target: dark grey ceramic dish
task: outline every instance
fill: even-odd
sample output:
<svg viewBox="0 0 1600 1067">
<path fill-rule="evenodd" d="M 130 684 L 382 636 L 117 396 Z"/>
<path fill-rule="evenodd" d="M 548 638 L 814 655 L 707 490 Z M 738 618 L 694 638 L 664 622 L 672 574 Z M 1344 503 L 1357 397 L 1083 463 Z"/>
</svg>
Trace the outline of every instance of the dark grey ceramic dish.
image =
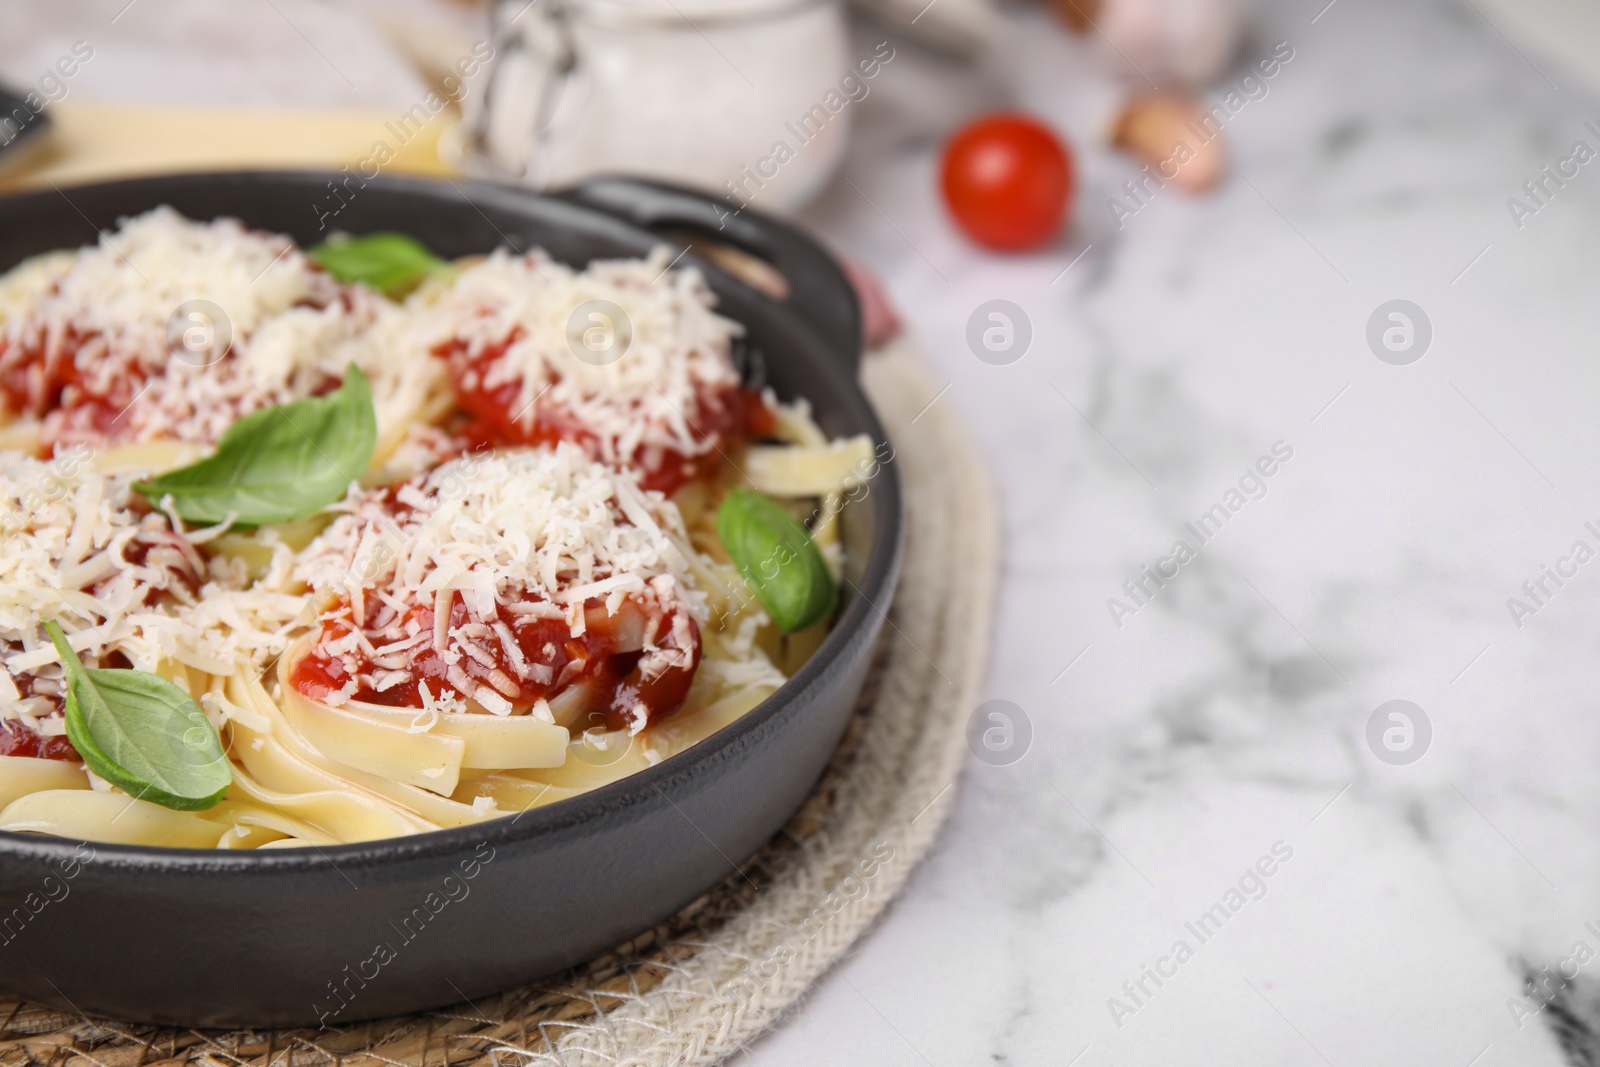
<svg viewBox="0 0 1600 1067">
<path fill-rule="evenodd" d="M 275 852 L 190 851 L 96 844 L 0 832 L 0 991 L 60 1008 L 126 1020 L 198 1026 L 334 1024 L 461 1002 L 577 965 L 662 920 L 724 879 L 778 830 L 818 780 L 858 697 L 897 577 L 903 525 L 895 464 L 888 462 L 845 518 L 848 576 L 837 624 L 819 652 L 775 695 L 739 721 L 676 758 L 588 794 L 479 826 L 357 845 Z M 329 172 L 162 176 L 0 198 L 0 270 L 39 252 L 91 243 L 119 219 L 166 203 L 194 219 L 229 216 L 315 244 L 324 212 L 342 204 L 329 229 L 408 232 L 445 256 L 541 247 L 565 262 L 646 254 L 668 232 L 727 242 L 772 264 L 789 282 L 789 298 L 774 300 L 696 257 L 719 296 L 721 311 L 747 326 L 746 353 L 781 397 L 808 397 L 820 425 L 831 434 L 885 435 L 856 381 L 860 352 L 859 308 L 837 264 L 787 225 L 748 213 L 719 222 L 717 205 L 699 194 L 622 179 L 605 179 L 550 197 L 490 184 L 381 177 L 332 200 Z"/>
</svg>

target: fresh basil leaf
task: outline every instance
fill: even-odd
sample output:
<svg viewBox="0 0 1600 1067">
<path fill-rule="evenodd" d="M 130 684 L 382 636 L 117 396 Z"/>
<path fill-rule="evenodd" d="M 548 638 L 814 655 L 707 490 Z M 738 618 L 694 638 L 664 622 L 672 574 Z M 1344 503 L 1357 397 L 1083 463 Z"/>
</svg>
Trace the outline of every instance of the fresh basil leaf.
<svg viewBox="0 0 1600 1067">
<path fill-rule="evenodd" d="M 133 670 L 84 668 L 56 622 L 44 624 L 63 665 L 66 682 L 65 715 L 68 739 L 92 772 L 134 797 L 181 811 L 207 810 L 220 802 L 232 783 L 232 770 L 216 731 L 197 702 L 174 683 L 157 675 Z"/>
<path fill-rule="evenodd" d="M 222 436 L 213 455 L 194 464 L 137 484 L 135 489 L 158 505 L 170 493 L 177 513 L 186 521 L 201 524 L 220 523 L 232 514 L 240 525 L 253 526 L 282 522 L 306 516 L 343 497 L 351 483 L 368 469 L 376 444 L 376 422 L 368 379 L 354 364 L 348 366 L 342 387 L 328 395 L 259 410 L 235 421 Z"/>
<path fill-rule="evenodd" d="M 737 488 L 725 499 L 717 513 L 717 530 L 719 539 L 748 584 L 781 632 L 794 633 L 829 618 L 838 606 L 838 588 L 820 552 L 805 528 L 776 502 L 754 491 Z"/>
<path fill-rule="evenodd" d="M 396 233 L 379 233 L 358 237 L 337 237 L 311 248 L 307 254 L 320 266 L 340 281 L 365 284 L 395 298 L 405 295 L 430 274 L 446 266 L 446 262 L 433 254 L 424 246 L 411 237 Z"/>
</svg>

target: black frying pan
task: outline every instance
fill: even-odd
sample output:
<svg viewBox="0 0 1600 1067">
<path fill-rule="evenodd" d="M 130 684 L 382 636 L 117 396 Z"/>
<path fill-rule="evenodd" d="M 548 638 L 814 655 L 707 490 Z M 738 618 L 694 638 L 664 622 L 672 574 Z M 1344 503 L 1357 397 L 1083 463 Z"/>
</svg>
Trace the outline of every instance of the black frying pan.
<svg viewBox="0 0 1600 1067">
<path fill-rule="evenodd" d="M 616 946 L 715 886 L 780 828 L 815 784 L 853 709 L 897 578 L 902 536 L 901 491 L 892 460 L 845 514 L 846 574 L 842 612 L 822 648 L 793 679 L 754 711 L 691 750 L 625 780 L 547 807 L 471 827 L 357 845 L 265 852 L 194 851 L 82 843 L 0 831 L 0 989 L 28 1000 L 117 1019 L 194 1026 L 330 1025 L 460 1002 L 567 968 Z M 856 381 L 861 345 L 858 303 L 835 261 L 798 231 L 752 212 L 730 217 L 699 193 L 625 179 L 601 179 L 550 197 L 493 184 L 390 177 L 345 186 L 342 201 L 329 199 L 339 174 L 244 172 L 150 178 L 0 198 L 0 270 L 32 254 L 91 243 L 121 218 L 167 203 L 193 219 L 229 216 L 313 245 L 330 230 L 409 232 L 444 257 L 538 247 L 575 266 L 600 257 L 643 256 L 669 232 L 722 241 L 769 262 L 789 283 L 788 299 L 772 299 L 690 253 L 719 296 L 719 311 L 747 327 L 746 352 L 781 398 L 806 397 L 829 435 L 885 435 Z"/>
</svg>

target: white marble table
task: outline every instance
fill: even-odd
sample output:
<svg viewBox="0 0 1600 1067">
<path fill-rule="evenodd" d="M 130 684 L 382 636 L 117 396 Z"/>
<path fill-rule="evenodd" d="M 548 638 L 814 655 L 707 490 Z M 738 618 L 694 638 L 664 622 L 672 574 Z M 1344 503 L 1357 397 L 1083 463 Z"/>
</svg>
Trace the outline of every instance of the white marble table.
<svg viewBox="0 0 1600 1067">
<path fill-rule="evenodd" d="M 1539 1000 L 1522 1000 L 1524 972 L 1600 950 L 1599 790 L 1600 562 L 1560 562 L 1600 515 L 1600 350 L 1596 349 L 1600 166 L 1583 168 L 1518 230 L 1505 201 L 1583 138 L 1600 103 L 1548 62 L 1524 57 L 1468 6 L 1340 1 L 1270 6 L 1245 58 L 1287 40 L 1296 56 L 1229 124 L 1236 173 L 1220 194 L 1197 202 L 1164 190 L 1118 230 L 1105 203 L 1133 167 L 1088 145 L 1074 233 L 1046 255 L 1009 261 L 977 255 L 953 233 L 934 196 L 935 136 L 969 111 L 1008 101 L 1048 116 L 1067 110 L 1054 88 L 1071 49 L 1034 14 L 1013 14 L 1003 46 L 975 77 L 935 71 L 918 59 L 885 75 L 842 186 L 808 214 L 837 245 L 878 267 L 982 441 L 1004 490 L 1007 558 L 988 696 L 1016 702 L 1034 726 L 1032 748 L 1013 766 L 972 764 L 945 840 L 885 921 L 782 1028 L 751 1049 L 749 1064 L 1052 1064 L 1532 1065 L 1566 1063 Z M 1116 624 L 1106 601 L 1158 560 L 1280 440 L 1294 452 L 1148 603 Z M 963 338 L 969 313 L 996 296 L 1025 308 L 1035 339 L 1020 362 L 994 367 L 976 359 Z M 1397 297 L 1419 304 L 1432 324 L 1431 347 L 1409 366 L 1380 362 L 1364 336 L 1374 309 Z M 1392 698 L 1420 705 L 1433 730 L 1421 759 L 1382 763 L 1365 740 L 1368 717 Z M 1205 926 L 1190 930 L 1277 841 L 1293 854 Z M 1578 572 L 1517 623 L 1506 603 L 1546 565 Z M 1575 959 L 1546 987 L 1583 1000 L 1600 968 Z"/>
<path fill-rule="evenodd" d="M 1600 425 L 1599 162 L 1582 168 L 1518 229 L 1505 202 L 1580 139 L 1599 150 L 1600 102 L 1545 59 L 1525 56 L 1465 4 L 1297 1 L 1265 10 L 1244 59 L 1288 41 L 1295 58 L 1229 124 L 1235 175 L 1217 195 L 1195 202 L 1167 189 L 1118 228 L 1106 203 L 1134 168 L 1085 142 L 1076 227 L 1047 254 L 1006 260 L 977 253 L 951 230 L 933 191 L 940 138 L 967 114 L 1009 104 L 1072 122 L 1064 74 L 1082 59 L 1038 11 L 1010 11 L 1000 48 L 975 72 L 949 67 L 907 48 L 862 105 L 847 176 L 806 216 L 831 242 L 878 269 L 987 453 L 1004 492 L 1006 561 L 988 698 L 1014 701 L 1033 726 L 1028 752 L 1009 767 L 972 762 L 946 836 L 886 918 L 785 1024 L 739 1058 L 753 1067 L 1181 1064 L 1493 1067 L 1566 1063 L 1540 1001 L 1523 999 L 1525 974 L 1573 959 L 1545 988 L 1578 1005 L 1600 990 L 1600 802 L 1600 560 L 1575 563 L 1574 541 L 1600 551 Z M 80 97 L 186 101 L 203 82 L 208 103 L 406 104 L 418 83 L 395 59 L 310 0 L 235 9 L 214 53 L 172 55 L 165 28 L 204 24 L 210 4 L 166 0 L 162 19 L 112 32 L 72 88 Z M 0 44 L 0 72 L 26 80 L 105 7 L 74 2 Z M 980 362 L 964 341 L 970 313 L 996 297 L 1021 305 L 1033 325 L 1030 351 L 1010 366 Z M 1394 298 L 1415 302 L 1432 324 L 1426 355 L 1406 366 L 1380 362 L 1365 340 L 1369 316 Z M 1369 717 L 1394 698 L 1423 708 L 1433 735 L 1411 763 L 1383 763 L 1366 740 Z M 1136 606 L 1122 586 L 1170 556 L 1187 523 L 1242 501 L 1164 587 Z M 279 70 L 302 29 L 362 85 L 345 87 L 317 58 Z M 1228 493 L 1278 443 L 1287 458 L 1248 500 Z M 1532 600 L 1522 589 L 1548 566 L 1577 572 Z"/>
</svg>

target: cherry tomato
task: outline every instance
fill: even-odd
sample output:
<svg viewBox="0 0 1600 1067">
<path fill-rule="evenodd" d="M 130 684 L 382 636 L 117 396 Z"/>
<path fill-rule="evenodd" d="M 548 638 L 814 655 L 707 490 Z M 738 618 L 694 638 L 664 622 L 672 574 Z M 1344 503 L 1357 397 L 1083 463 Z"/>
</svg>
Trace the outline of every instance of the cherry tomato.
<svg viewBox="0 0 1600 1067">
<path fill-rule="evenodd" d="M 1067 149 L 1049 129 L 1025 114 L 998 114 L 982 118 L 959 131 L 945 147 L 942 169 L 942 185 L 945 202 L 960 227 L 976 242 L 996 250 L 1017 251 L 1038 247 L 1048 241 L 1062 225 L 1073 190 L 1073 166 Z"/>
</svg>

